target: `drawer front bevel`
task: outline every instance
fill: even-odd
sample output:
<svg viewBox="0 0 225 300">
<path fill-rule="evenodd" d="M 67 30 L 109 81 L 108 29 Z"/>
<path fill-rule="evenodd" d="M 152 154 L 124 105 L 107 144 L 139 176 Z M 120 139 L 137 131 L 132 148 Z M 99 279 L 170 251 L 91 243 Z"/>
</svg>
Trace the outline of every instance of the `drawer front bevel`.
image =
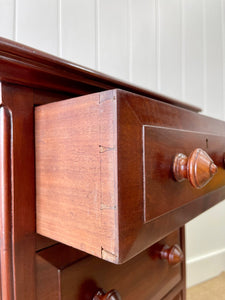
<svg viewBox="0 0 225 300">
<path fill-rule="evenodd" d="M 210 134 L 202 132 L 197 132 L 153 126 L 143 126 L 143 143 L 144 181 L 145 185 L 144 188 L 145 222 L 147 222 L 166 213 L 184 205 L 198 198 L 203 195 L 220 188 L 224 185 L 225 171 L 223 167 L 223 158 L 225 146 L 225 137 Z M 212 179 L 203 188 L 199 189 L 194 188 L 187 179 L 181 182 L 176 181 L 173 174 L 173 163 L 175 155 L 179 153 L 184 153 L 187 157 L 195 148 L 200 148 L 206 151 L 209 156 L 211 157 L 218 168 L 218 171 Z"/>
</svg>

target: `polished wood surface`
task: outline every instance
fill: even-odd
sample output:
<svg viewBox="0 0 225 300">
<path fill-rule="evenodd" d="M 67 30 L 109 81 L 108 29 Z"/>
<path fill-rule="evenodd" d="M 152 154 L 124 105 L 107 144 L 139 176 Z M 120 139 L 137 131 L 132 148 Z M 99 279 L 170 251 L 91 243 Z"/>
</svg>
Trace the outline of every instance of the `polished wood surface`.
<svg viewBox="0 0 225 300">
<path fill-rule="evenodd" d="M 162 249 L 160 251 L 160 258 L 163 259 L 167 260 L 169 264 L 174 265 L 178 264 L 176 263 L 181 263 L 184 259 L 184 255 L 182 250 L 179 245 L 176 244 L 170 247 L 168 245 L 164 245 Z"/>
<path fill-rule="evenodd" d="M 182 292 L 185 290 L 181 290 L 179 286 L 178 284 L 178 286 L 174 288 L 171 292 L 161 299 L 166 300 L 184 300 L 184 299 L 186 300 L 186 297 L 184 293 Z"/>
<path fill-rule="evenodd" d="M 12 125 L 11 114 L 7 107 L 2 106 L 0 109 L 0 166 L 1 164 L 0 173 L 0 191 L 1 195 L 0 202 L 0 238 L 1 242 L 0 251 L 0 278 L 1 288 L 0 299 L 13 299 L 14 295 L 13 282 L 13 274 L 12 251 L 13 246 L 11 236 L 12 221 L 10 215 L 11 217 L 12 205 L 12 197 L 11 190 L 12 186 L 11 179 L 11 127 Z"/>
<path fill-rule="evenodd" d="M 2 260 L 1 278 L 5 278 L 3 285 L 7 283 L 7 276 L 3 273 L 4 264 L 8 263 L 7 270 L 8 274 L 13 278 L 4 295 L 4 300 L 19 299 L 35 299 L 36 295 L 35 280 L 36 275 L 35 266 L 36 233 L 35 216 L 35 178 L 34 155 L 34 106 L 57 99 L 58 100 L 63 98 L 63 94 L 57 94 L 40 90 L 30 89 L 32 88 L 6 83 L 1 83 L 1 103 L 2 107 L 9 111 L 10 119 L 10 129 L 6 144 L 10 145 L 8 158 L 5 157 L 4 164 L 4 181 L 8 180 L 8 189 L 1 189 L 6 197 L 6 192 L 11 197 L 7 199 L 3 197 L 4 200 L 2 208 L 2 213 L 6 216 L 1 220 L 7 220 L 8 224 L 8 230 L 4 234 L 10 243 L 3 251 L 4 255 L 8 254 L 8 260 Z M 24 284 L 24 282 L 29 282 L 29 284 Z M 0 144 L 5 146 L 5 143 Z"/>
<path fill-rule="evenodd" d="M 44 259 L 40 256 L 37 255 L 36 258 L 36 287 L 35 285 L 36 291 L 34 300 L 48 300 L 50 299 L 55 300 L 60 300 L 61 295 L 59 288 L 59 275 L 54 265 L 53 265 Z"/>
<path fill-rule="evenodd" d="M 189 131 L 184 128 L 171 128 L 160 126 L 145 126 L 144 131 L 144 140 L 145 154 L 144 158 L 145 170 L 145 218 L 146 222 L 158 217 L 182 206 L 211 192 L 224 187 L 225 171 L 223 165 L 223 156 L 225 139 L 224 134 L 224 124 L 221 124 L 221 128 L 214 132 L 210 133 L 200 125 L 196 125 L 191 128 L 189 124 Z M 214 166 L 212 159 L 217 166 L 217 173 L 213 175 L 210 171 L 210 166 Z M 202 117 L 201 122 L 207 122 L 208 118 Z M 183 180 L 186 176 L 189 180 Z"/>
<path fill-rule="evenodd" d="M 119 294 L 116 290 L 112 290 L 107 293 L 105 293 L 105 292 L 101 290 L 96 293 L 96 294 L 93 298 L 93 300 L 121 300 L 121 298 Z"/>
<path fill-rule="evenodd" d="M 224 191 L 225 171 L 223 167 L 225 132 L 224 122 L 199 115 L 131 93 L 120 90 L 111 90 L 97 93 L 37 107 L 35 113 L 36 159 L 37 233 L 115 263 L 123 263 L 161 238 L 163 227 L 165 235 L 177 227 L 167 228 L 164 219 L 157 221 L 160 227 L 154 238 L 154 224 L 153 220 L 198 198 L 222 187 Z M 207 154 L 198 150 L 191 152 L 200 145 L 208 152 L 218 166 L 218 172 L 210 182 L 203 189 L 195 189 L 187 182 L 176 183 L 173 173 L 174 156 L 182 151 L 191 154 L 187 163 L 188 177 L 193 184 L 201 186 L 209 180 L 212 173 L 210 167 L 214 166 Z M 186 223 L 178 218 L 180 227 Z M 205 125 L 211 123 L 208 134 Z M 220 129 L 220 134 L 215 135 L 214 128 L 217 133 Z"/>
<path fill-rule="evenodd" d="M 178 182 L 182 181 L 187 178 L 194 188 L 201 188 L 205 186 L 212 178 L 217 172 L 217 167 L 214 163 L 212 159 L 210 158 L 206 152 L 199 148 L 197 148 L 190 154 L 188 158 L 185 154 L 180 153 L 176 155 L 173 164 L 173 173 L 175 178 Z"/>
<path fill-rule="evenodd" d="M 12 173 L 11 178 L 12 186 L 11 190 L 12 196 L 12 210 L 10 216 L 12 224 L 11 231 L 11 237 L 13 245 L 12 250 L 13 272 L 13 276 L 16 280 L 14 284 L 14 299 L 18 294 L 22 298 L 27 299 L 31 299 L 35 297 L 35 248 L 34 244 L 35 222 L 35 184 L 34 153 L 33 149 L 34 145 L 33 132 L 34 128 L 33 111 L 33 91 L 27 87 L 20 87 L 12 85 L 3 84 L 2 89 L 3 105 L 8 107 L 11 111 L 12 125 L 11 131 L 13 136 L 11 148 Z M 29 286 L 24 284 L 24 282 L 29 282 Z"/>
<path fill-rule="evenodd" d="M 160 101 L 197 112 L 201 111 L 198 107 L 192 106 L 156 92 L 147 90 L 129 83 L 121 81 L 117 79 L 101 73 L 62 59 L 58 57 L 54 56 L 10 40 L 0 37 L 0 66 L 0 81 L 15 83 L 20 85 L 38 88 L 66 93 L 73 95 L 82 95 L 90 93 L 98 92 L 109 89 L 118 88 L 124 89 L 142 95 L 153 98 Z"/>
<path fill-rule="evenodd" d="M 117 288 L 123 297 L 129 297 L 133 300 L 137 293 L 136 299 L 149 299 L 148 288 L 152 289 L 150 299 L 185 299 L 185 262 L 174 267 L 179 269 L 179 278 L 173 275 L 176 269 L 172 266 L 169 273 L 164 272 L 165 276 L 160 276 L 162 269 L 170 268 L 167 261 L 152 261 L 145 267 L 147 256 L 145 251 L 122 266 L 113 265 L 61 244 L 56 241 L 36 234 L 35 191 L 34 110 L 35 106 L 114 88 L 120 88 L 152 98 L 151 104 L 143 97 L 127 100 L 127 94 L 121 95 L 121 110 L 129 114 L 121 120 L 125 126 L 120 128 L 120 135 L 127 141 L 126 128 L 130 136 L 137 136 L 141 142 L 140 131 L 135 131 L 132 123 L 166 127 L 200 132 L 206 138 L 210 134 L 220 137 L 224 135 L 224 122 L 200 116 L 187 110 L 200 111 L 198 109 L 154 92 L 140 88 L 25 46 L 0 37 L 0 120 L 1 138 L 0 147 L 1 167 L 0 236 L 1 240 L 0 251 L 0 280 L 1 288 L 0 299 L 5 300 L 70 299 L 74 292 L 77 288 L 77 282 L 72 276 L 77 273 L 76 278 L 86 281 L 80 288 L 80 299 L 84 300 L 83 292 L 88 291 L 91 300 L 100 287 L 106 291 Z M 121 189 L 125 182 L 136 182 L 136 187 L 140 185 L 141 180 L 136 180 L 135 169 L 138 165 L 136 160 L 142 159 L 128 148 L 118 144 L 126 157 L 120 177 L 120 195 L 124 200 L 120 207 L 121 213 L 118 220 L 120 230 L 119 243 L 125 242 L 125 249 L 121 249 L 121 259 L 127 260 L 152 244 L 158 241 L 196 216 L 225 198 L 225 190 L 222 185 L 193 199 L 187 199 L 177 205 L 170 199 L 173 208 L 167 207 L 162 197 L 164 213 L 158 217 L 148 220 L 143 226 L 143 213 L 146 209 L 140 205 L 139 198 L 143 196 L 133 189 L 129 190 Z M 215 157 L 199 143 L 186 152 L 179 148 L 179 152 L 188 156 L 196 147 L 200 147 L 210 155 L 218 167 L 218 172 L 206 188 L 223 175 L 219 156 Z M 105 155 L 113 151 L 101 142 L 98 153 Z M 97 286 L 88 280 L 89 275 L 99 279 Z M 126 168 L 126 162 L 134 162 L 134 169 Z M 154 283 L 149 285 L 148 277 L 143 281 L 145 271 Z M 87 268 L 83 271 L 78 266 L 87 263 Z M 118 276 L 118 267 L 121 271 L 122 277 Z M 89 272 L 89 266 L 93 264 L 93 270 Z M 112 275 L 106 279 L 109 269 Z M 171 247 L 174 243 L 163 242 Z M 185 251 L 183 239 L 181 250 Z M 184 187 L 184 183 L 173 182 Z M 177 110 L 176 106 L 186 108 Z M 111 254 L 102 252 L 106 256 Z M 114 284 L 118 279 L 118 286 Z"/>
<path fill-rule="evenodd" d="M 114 149 L 115 139 L 113 112 L 116 103 L 110 94 L 106 93 L 100 100 L 97 93 L 92 98 L 85 96 L 74 101 L 58 102 L 60 108 L 53 103 L 46 106 L 39 106 L 36 110 L 36 168 L 37 228 L 38 233 L 97 256 L 108 255 L 115 256 L 118 250 L 116 231 L 117 224 L 116 217 L 115 181 L 116 155 L 112 155 L 110 149 Z M 51 109 L 51 113 L 46 113 L 45 108 Z M 59 118 L 57 127 L 55 117 Z M 44 129 L 49 123 L 50 127 Z M 99 110 L 99 104 L 101 108 L 101 114 Z"/>
<path fill-rule="evenodd" d="M 183 290 L 178 289 L 180 288 L 176 288 L 172 290 L 168 295 L 163 298 L 163 300 L 181 300 L 186 299 L 186 298 L 183 293 Z"/>
<path fill-rule="evenodd" d="M 63 299 L 64 300 L 92 300 L 94 296 L 100 289 L 106 292 L 113 290 L 117 290 L 123 300 L 129 300 L 138 299 L 142 300 L 157 299 L 161 299 L 169 293 L 174 288 L 176 293 L 184 288 L 183 262 L 174 266 L 170 265 L 167 260 L 161 260 L 158 254 L 158 250 L 165 244 L 171 245 L 178 244 L 183 250 L 183 244 L 184 236 L 182 231 L 176 231 L 153 246 L 122 265 L 115 265 L 92 256 L 88 256 L 80 259 L 77 262 L 65 265 L 59 265 L 51 260 L 51 255 L 45 254 L 51 250 L 46 249 L 39 252 L 37 256 L 38 259 L 37 270 L 38 293 L 37 300 L 46 300 L 50 299 L 49 295 L 54 294 L 53 287 L 57 286 L 58 296 L 55 300 Z M 46 282 L 46 276 L 51 272 L 51 283 Z"/>
<path fill-rule="evenodd" d="M 182 300 L 182 294 L 180 293 L 172 300 Z"/>
</svg>

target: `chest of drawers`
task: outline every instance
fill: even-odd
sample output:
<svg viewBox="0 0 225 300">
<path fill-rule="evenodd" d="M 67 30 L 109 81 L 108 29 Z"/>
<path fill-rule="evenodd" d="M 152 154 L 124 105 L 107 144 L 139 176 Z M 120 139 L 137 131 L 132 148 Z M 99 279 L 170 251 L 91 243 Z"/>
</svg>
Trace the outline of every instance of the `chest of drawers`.
<svg viewBox="0 0 225 300">
<path fill-rule="evenodd" d="M 1 90 L 0 127 L 1 190 L 0 207 L 0 237 L 1 241 L 0 256 L 1 299 L 88 299 L 185 299 L 185 261 L 184 224 L 204 211 L 221 201 L 225 196 L 224 179 L 224 146 L 225 126 L 224 122 L 198 115 L 198 109 L 153 92 L 142 89 L 13 42 L 0 38 L 0 72 Z"/>
</svg>

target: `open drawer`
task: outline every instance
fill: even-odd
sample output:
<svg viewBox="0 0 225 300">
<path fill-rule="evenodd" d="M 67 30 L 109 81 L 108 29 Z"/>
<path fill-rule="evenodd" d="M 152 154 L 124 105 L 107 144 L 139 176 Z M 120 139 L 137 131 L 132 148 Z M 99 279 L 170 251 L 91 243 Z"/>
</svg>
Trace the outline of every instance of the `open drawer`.
<svg viewBox="0 0 225 300">
<path fill-rule="evenodd" d="M 115 263 L 122 263 L 142 251 L 173 230 L 181 226 L 192 218 L 223 199 L 225 192 L 224 152 L 225 148 L 225 123 L 184 109 L 121 90 L 112 90 L 40 106 L 35 109 L 36 177 L 37 227 L 38 233 L 94 255 Z"/>
</svg>

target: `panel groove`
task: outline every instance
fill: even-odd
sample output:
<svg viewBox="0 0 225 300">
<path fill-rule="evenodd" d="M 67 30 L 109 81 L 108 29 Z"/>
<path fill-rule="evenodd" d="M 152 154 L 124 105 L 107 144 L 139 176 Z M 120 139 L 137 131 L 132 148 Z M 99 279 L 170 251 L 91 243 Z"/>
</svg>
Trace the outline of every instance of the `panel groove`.
<svg viewBox="0 0 225 300">
<path fill-rule="evenodd" d="M 16 20 L 17 16 L 16 14 L 17 0 L 14 0 L 14 4 L 13 17 L 14 21 L 13 19 L 13 38 L 16 42 L 17 38 L 17 31 Z"/>
<path fill-rule="evenodd" d="M 186 44 L 185 23 L 186 19 L 185 19 L 184 0 L 181 0 L 181 95 L 182 101 L 185 101 L 186 99 L 186 75 L 185 77 L 186 71 L 186 59 L 185 61 L 186 53 Z"/>
<path fill-rule="evenodd" d="M 203 113 L 206 113 L 207 111 L 207 100 L 206 102 L 207 96 L 207 61 L 206 62 L 207 52 L 206 35 L 206 7 L 205 2 L 204 0 L 202 1 L 203 17 Z"/>
<path fill-rule="evenodd" d="M 99 70 L 99 55 L 100 57 L 99 48 L 99 39 L 100 35 L 99 22 L 99 0 L 95 0 L 95 69 L 98 70 Z"/>
<path fill-rule="evenodd" d="M 61 0 L 58 0 L 58 56 L 62 57 L 62 5 Z"/>
<path fill-rule="evenodd" d="M 160 76 L 161 78 L 160 69 L 161 65 L 160 56 L 160 38 L 159 34 L 160 30 L 160 21 L 159 4 L 159 0 L 155 0 L 155 12 L 156 18 L 155 22 L 156 26 L 155 32 L 156 30 L 156 57 L 157 65 L 156 69 L 157 75 L 156 73 L 157 83 L 157 89 L 159 92 L 161 88 L 160 81 Z"/>
<path fill-rule="evenodd" d="M 221 30 L 222 48 L 222 83 L 222 92 L 223 110 L 223 119 L 225 119 L 225 35 L 225 9 L 224 0 L 221 0 L 221 24 L 222 28 Z"/>
<path fill-rule="evenodd" d="M 133 77 L 132 60 L 133 55 L 132 42 L 132 34 L 133 30 L 132 21 L 133 21 L 132 19 L 131 4 L 131 0 L 127 0 L 127 4 L 128 10 L 127 8 L 128 14 L 128 53 L 129 51 L 128 55 L 129 59 L 128 66 L 128 78 L 131 83 L 133 81 Z"/>
</svg>

